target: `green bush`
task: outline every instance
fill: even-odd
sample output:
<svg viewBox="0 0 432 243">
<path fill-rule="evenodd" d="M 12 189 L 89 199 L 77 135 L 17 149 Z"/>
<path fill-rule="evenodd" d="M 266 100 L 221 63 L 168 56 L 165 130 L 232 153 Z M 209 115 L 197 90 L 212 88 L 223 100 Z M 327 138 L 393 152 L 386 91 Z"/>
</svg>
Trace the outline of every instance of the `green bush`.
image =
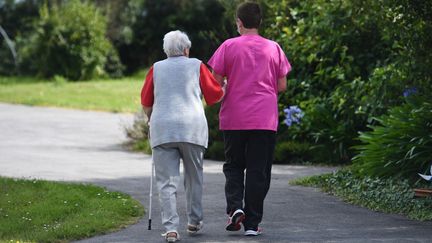
<svg viewBox="0 0 432 243">
<path fill-rule="evenodd" d="M 267 8 L 264 30 L 264 35 L 279 42 L 293 65 L 293 71 L 289 76 L 288 84 L 289 90 L 280 97 L 279 104 L 283 106 L 298 105 L 305 113 L 300 129 L 286 129 L 282 124 L 279 129 L 279 134 L 291 141 L 306 141 L 311 144 L 311 148 L 317 156 L 311 158 L 313 162 L 333 162 L 348 163 L 353 154 L 348 148 L 356 144 L 357 131 L 365 129 L 368 119 L 355 112 L 360 106 L 359 102 L 364 94 L 364 88 L 370 75 L 378 64 L 383 62 L 389 54 L 388 42 L 382 40 L 380 31 L 376 25 L 377 17 L 366 7 L 355 1 L 269 1 L 261 0 Z M 281 135 L 286 132 L 289 136 Z"/>
<path fill-rule="evenodd" d="M 310 145 L 306 143 L 301 143 L 294 141 L 281 141 L 276 144 L 275 152 L 274 157 L 275 163 L 285 164 L 302 163 L 307 162 L 309 153 Z"/>
<path fill-rule="evenodd" d="M 23 1 L 1 0 L 0 3 L 0 25 L 14 43 L 16 51 L 18 52 L 20 47 L 16 41 L 19 36 L 27 35 L 33 28 L 32 26 L 34 21 L 38 16 L 38 10 L 42 2 L 41 0 Z M 0 75 L 14 75 L 19 74 L 19 70 L 9 49 L 3 37 L 0 34 Z"/>
<path fill-rule="evenodd" d="M 430 66 L 432 54 L 424 51 L 432 48 L 432 19 L 428 16 L 432 15 L 432 2 L 421 2 L 406 0 L 328 1 L 322 0 L 312 1 L 284 0 L 280 1 L 260 0 L 265 7 L 264 35 L 279 42 L 293 65 L 293 70 L 289 77 L 288 83 L 290 88 L 279 100 L 279 106 L 298 105 L 306 114 L 299 129 L 287 129 L 282 124 L 279 128 L 279 135 L 287 141 L 307 141 L 316 155 L 312 158 L 312 162 L 325 162 L 330 161 L 348 164 L 355 153 L 351 148 L 359 143 L 356 139 L 359 131 L 368 131 L 367 125 L 375 124 L 372 118 L 385 114 L 390 107 L 401 105 L 404 101 L 399 97 L 405 88 L 415 86 L 427 93 L 431 90 L 432 76 Z"/>
<path fill-rule="evenodd" d="M 222 141 L 213 141 L 208 147 L 208 148 L 205 154 L 205 158 L 211 159 L 214 160 L 224 161 L 225 159 L 224 146 L 224 142 Z"/>
<path fill-rule="evenodd" d="M 224 143 L 223 138 L 222 131 L 219 130 L 219 114 L 220 104 L 216 104 L 212 106 L 205 106 L 205 113 L 209 129 L 209 140 L 207 152 L 205 153 L 205 157 L 209 159 L 218 160 L 225 160 L 224 149 Z"/>
<path fill-rule="evenodd" d="M 358 177 L 349 170 L 342 170 L 331 174 L 308 177 L 292 182 L 292 184 L 320 187 L 324 191 L 343 198 L 347 202 L 362 206 L 377 211 L 389 213 L 394 213 L 406 215 L 410 218 L 420 220 L 432 220 L 432 198 L 414 198 L 414 191 L 412 186 L 407 180 L 393 179 L 383 179 L 371 177 Z M 428 186 L 420 183 L 419 187 L 426 187 Z"/>
<path fill-rule="evenodd" d="M 29 67 L 29 72 L 36 72 L 40 75 L 46 77 L 51 77 L 55 75 L 60 75 L 70 80 L 85 80 L 97 76 L 101 76 L 106 74 L 104 69 L 109 55 L 111 57 L 110 62 L 117 62 L 117 68 L 121 68 L 116 52 L 109 41 L 106 37 L 107 20 L 91 2 L 82 2 L 78 0 L 72 0 L 60 5 L 54 4 L 49 8 L 47 4 L 43 5 L 40 10 L 40 17 L 36 24 L 36 28 L 35 32 L 26 42 L 20 53 L 23 60 L 22 66 Z M 114 65 L 111 63 L 109 72 L 115 73 L 119 70 L 111 70 Z"/>
<path fill-rule="evenodd" d="M 426 88 L 431 92 L 432 86 L 430 84 L 432 81 L 432 53 L 424 51 L 432 48 L 432 12 L 432 1 L 402 0 L 379 0 L 381 1 L 368 0 L 370 8 L 379 13 L 386 13 L 380 15 L 380 20 L 377 24 L 383 31 L 384 38 L 393 41 L 392 46 L 394 50 L 389 58 L 392 62 L 396 64 L 396 67 L 406 73 L 409 85 Z"/>
<path fill-rule="evenodd" d="M 369 126 L 372 131 L 359 133 L 362 144 L 355 147 L 359 152 L 353 159 L 355 171 L 362 175 L 399 178 L 412 179 L 419 179 L 417 173 L 423 173 L 429 171 L 432 161 L 432 103 L 427 99 L 417 94 L 412 94 L 407 97 L 408 101 L 405 105 L 392 108 L 387 115 L 377 118 L 379 125 Z"/>
<path fill-rule="evenodd" d="M 17 70 L 13 55 L 10 50 L 5 41 L 1 40 L 0 41 L 0 59 L 2 60 L 0 63 L 0 74 L 7 75 L 12 75 L 17 73 Z M 2 38 L 1 35 L 0 38 Z"/>
</svg>

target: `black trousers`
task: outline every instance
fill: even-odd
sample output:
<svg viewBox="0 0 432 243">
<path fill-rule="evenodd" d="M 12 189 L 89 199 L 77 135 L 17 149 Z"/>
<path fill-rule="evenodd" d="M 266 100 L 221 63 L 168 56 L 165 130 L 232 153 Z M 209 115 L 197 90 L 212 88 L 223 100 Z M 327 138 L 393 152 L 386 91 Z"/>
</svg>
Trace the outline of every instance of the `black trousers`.
<svg viewBox="0 0 432 243">
<path fill-rule="evenodd" d="M 237 209 L 243 209 L 245 213 L 246 217 L 243 222 L 245 229 L 249 229 L 256 228 L 262 219 L 263 213 L 263 206 L 264 200 L 270 187 L 272 164 L 276 138 L 276 132 L 268 130 L 225 130 L 223 133 L 225 145 L 225 150 L 226 162 L 223 166 L 223 170 L 226 179 L 225 190 L 227 205 L 227 213 L 229 214 Z"/>
</svg>

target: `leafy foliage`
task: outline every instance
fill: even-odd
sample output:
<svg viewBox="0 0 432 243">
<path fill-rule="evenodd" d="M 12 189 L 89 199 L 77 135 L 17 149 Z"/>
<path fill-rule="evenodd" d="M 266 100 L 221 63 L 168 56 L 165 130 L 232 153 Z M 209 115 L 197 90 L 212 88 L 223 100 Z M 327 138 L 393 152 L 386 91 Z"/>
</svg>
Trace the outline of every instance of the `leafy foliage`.
<svg viewBox="0 0 432 243">
<path fill-rule="evenodd" d="M 432 161 L 432 103 L 425 99 L 414 94 L 407 97 L 408 102 L 402 106 L 394 107 L 390 110 L 389 114 L 375 119 L 380 123 L 370 127 L 372 131 L 360 133 L 361 145 L 355 146 L 360 153 L 353 159 L 355 171 L 363 175 L 414 179 L 418 178 L 417 173 L 429 171 Z"/>
<path fill-rule="evenodd" d="M 276 144 L 276 145 L 274 157 L 275 163 L 285 164 L 302 163 L 306 162 L 310 159 L 308 156 L 308 152 L 310 145 L 306 143 L 301 143 L 294 141 L 281 141 Z"/>
<path fill-rule="evenodd" d="M 192 42 L 191 55 L 204 61 L 208 59 L 219 44 L 221 42 L 228 37 L 227 32 L 232 31 L 231 18 L 227 21 L 224 14 L 225 10 L 218 0 L 197 0 L 183 1 L 161 0 L 133 0 L 125 10 L 131 14 L 125 16 L 123 28 L 128 35 L 122 35 L 129 38 L 118 38 L 115 44 L 120 51 L 121 60 L 128 66 L 128 72 L 132 72 L 141 67 L 146 67 L 161 59 L 166 57 L 162 49 L 163 37 L 167 32 L 178 29 L 187 33 Z"/>
<path fill-rule="evenodd" d="M 57 74 L 65 77 L 70 80 L 83 80 L 98 76 L 105 74 L 104 68 L 107 61 L 107 57 L 112 56 L 111 61 L 116 62 L 116 52 L 108 40 L 105 36 L 107 22 L 104 16 L 98 11 L 94 5 L 88 2 L 82 2 L 78 0 L 68 1 L 62 5 L 54 5 L 49 8 L 47 4 L 43 5 L 40 10 L 40 18 L 37 22 L 36 31 L 26 44 L 21 53 L 23 60 L 23 66 L 29 67 L 38 74 L 45 77 L 50 77 Z"/>
<path fill-rule="evenodd" d="M 382 179 L 371 177 L 358 177 L 349 170 L 341 170 L 332 174 L 308 177 L 290 183 L 298 185 L 315 186 L 319 187 L 324 191 L 337 196 L 341 197 L 346 201 L 353 204 L 362 206 L 377 211 L 392 213 L 402 214 L 412 219 L 423 220 L 432 220 L 432 198 L 418 199 L 414 197 L 414 192 L 411 185 L 408 180 L 390 179 Z"/>
<path fill-rule="evenodd" d="M 32 31 L 33 27 L 33 20 L 38 17 L 38 10 L 41 5 L 43 1 L 39 0 L 29 1 L 19 1 L 19 2 L 12 0 L 0 0 L 0 24 L 8 35 L 10 39 L 15 40 L 20 36 L 28 33 Z M 20 72 L 18 71 L 12 55 L 5 41 L 0 34 L 0 74 L 5 75 L 15 75 Z M 15 48 L 17 48 L 16 43 L 15 44 Z"/>
<path fill-rule="evenodd" d="M 298 104 L 305 112 L 305 116 L 301 125 L 301 129 L 295 131 L 281 127 L 280 131 L 290 133 L 290 139 L 305 140 L 312 144 L 311 153 L 317 154 L 321 161 L 333 161 L 348 162 L 352 154 L 348 149 L 354 144 L 354 139 L 357 135 L 357 130 L 365 127 L 367 118 L 356 112 L 360 108 L 359 99 L 364 93 L 365 80 L 373 70 L 375 64 L 387 55 L 386 43 L 381 41 L 379 31 L 373 23 L 375 19 L 367 12 L 367 8 L 362 8 L 352 1 L 282 1 L 278 3 L 268 3 L 269 8 L 278 10 L 270 18 L 274 21 L 266 30 L 265 34 L 279 42 L 282 46 L 293 65 L 293 71 L 290 75 L 289 87 L 294 87 L 280 98 L 280 103 L 285 105 Z"/>
<path fill-rule="evenodd" d="M 312 157 L 312 161 L 332 161 L 347 164 L 355 154 L 351 147 L 357 144 L 358 132 L 368 130 L 367 126 L 375 123 L 372 118 L 386 113 L 389 107 L 400 105 L 403 101 L 400 94 L 406 88 L 414 85 L 426 93 L 431 89 L 430 80 L 430 68 L 425 68 L 424 63 L 429 63 L 432 55 L 423 51 L 431 47 L 431 13 L 432 6 L 431 2 L 418 4 L 411 0 L 389 1 L 385 0 L 375 1 L 305 1 L 287 0 L 278 2 L 261 0 L 266 7 L 264 26 L 264 35 L 279 42 L 293 65 L 293 70 L 289 77 L 289 85 L 291 89 L 280 98 L 279 109 L 292 105 L 298 105 L 306 113 L 298 130 L 280 125 L 278 134 L 285 139 L 311 143 L 310 153 L 317 155 Z"/>
<path fill-rule="evenodd" d="M 424 51 L 432 48 L 432 1 L 406 0 L 388 0 L 374 1 L 370 0 L 371 8 L 375 8 L 377 12 L 385 11 L 386 14 L 380 19 L 379 26 L 383 28 L 384 38 L 388 39 L 393 41 L 392 46 L 394 51 L 391 57 L 398 68 L 407 74 L 408 82 L 409 86 L 414 86 L 421 87 L 431 92 L 432 71 L 430 67 L 432 64 L 432 54 Z"/>
<path fill-rule="evenodd" d="M 212 106 L 205 106 L 205 114 L 207 119 L 209 130 L 209 136 L 208 149 L 205 155 L 206 159 L 207 158 L 218 160 L 225 160 L 224 149 L 224 143 L 222 133 L 219 129 L 219 120 L 218 113 L 219 115 L 220 104 L 216 104 Z"/>
<path fill-rule="evenodd" d="M 32 30 L 32 21 L 38 17 L 38 10 L 44 1 L 42 0 L 23 1 L 9 0 L 0 0 L 0 25 L 7 31 L 9 36 L 13 39 L 21 32 L 27 32 Z"/>
</svg>

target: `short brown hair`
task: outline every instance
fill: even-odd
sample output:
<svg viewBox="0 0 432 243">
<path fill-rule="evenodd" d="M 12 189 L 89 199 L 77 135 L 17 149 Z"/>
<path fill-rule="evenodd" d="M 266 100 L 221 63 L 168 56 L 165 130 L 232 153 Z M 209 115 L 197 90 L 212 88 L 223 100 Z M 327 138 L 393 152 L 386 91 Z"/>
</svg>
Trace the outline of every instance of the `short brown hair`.
<svg viewBox="0 0 432 243">
<path fill-rule="evenodd" d="M 239 5 L 236 12 L 237 18 L 239 18 L 242 22 L 244 27 L 247 28 L 256 28 L 258 29 L 261 23 L 262 16 L 261 9 L 258 3 L 252 2 L 246 2 Z"/>
</svg>

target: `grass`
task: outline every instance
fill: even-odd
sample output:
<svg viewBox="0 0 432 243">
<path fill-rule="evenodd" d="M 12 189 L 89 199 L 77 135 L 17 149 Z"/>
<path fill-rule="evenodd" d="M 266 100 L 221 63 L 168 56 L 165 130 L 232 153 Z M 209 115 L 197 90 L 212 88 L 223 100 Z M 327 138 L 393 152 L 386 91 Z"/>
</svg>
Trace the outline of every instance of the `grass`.
<svg viewBox="0 0 432 243">
<path fill-rule="evenodd" d="M 110 192 L 103 188 L 91 185 L 68 183 L 52 182 L 40 180 L 25 180 L 0 177 L 0 242 L 66 242 L 117 230 L 135 222 L 143 215 L 144 211 L 140 203 L 124 193 Z"/>
<path fill-rule="evenodd" d="M 372 177 L 361 177 L 354 175 L 349 169 L 343 169 L 335 173 L 308 177 L 292 181 L 291 184 L 297 185 L 317 187 L 328 193 L 339 197 L 349 203 L 365 207 L 375 211 L 399 214 L 404 215 L 411 219 L 420 220 L 432 220 L 432 198 L 415 198 L 413 188 L 416 187 L 429 187 L 431 186 L 419 183 L 415 185 L 410 184 L 407 180 L 371 178 Z"/>
<path fill-rule="evenodd" d="M 140 93 L 145 75 L 143 71 L 138 74 L 127 78 L 112 80 L 96 80 L 76 82 L 66 82 L 60 78 L 53 80 L 45 80 L 26 77 L 0 77 L 0 102 L 30 105 L 33 106 L 46 106 L 70 108 L 88 110 L 96 110 L 114 112 L 120 112 L 133 113 L 140 110 Z"/>
<path fill-rule="evenodd" d="M 51 182 L 40 180 L 20 180 L 0 177 L 0 242 L 64 242 L 88 237 L 117 230 L 135 222 L 145 213 L 141 204 L 127 195 L 119 192 L 110 192 L 97 186 L 78 184 Z M 22 104 L 34 106 L 43 106 L 72 108 L 76 109 L 134 113 L 140 109 L 140 92 L 146 72 L 144 70 L 133 76 L 115 80 L 95 80 L 80 82 L 68 82 L 60 77 L 56 77 L 52 80 L 46 80 L 27 77 L 0 77 L 0 102 Z"/>
</svg>

